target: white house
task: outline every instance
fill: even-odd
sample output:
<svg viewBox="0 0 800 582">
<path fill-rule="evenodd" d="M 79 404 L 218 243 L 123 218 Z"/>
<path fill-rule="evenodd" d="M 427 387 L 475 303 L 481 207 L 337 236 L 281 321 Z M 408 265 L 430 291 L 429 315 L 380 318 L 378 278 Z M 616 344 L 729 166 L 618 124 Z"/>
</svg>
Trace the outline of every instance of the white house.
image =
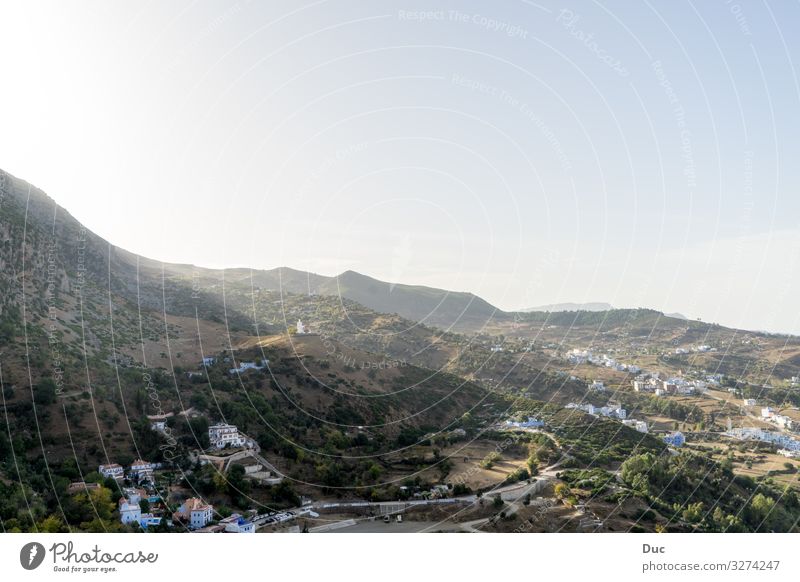
<svg viewBox="0 0 800 582">
<path fill-rule="evenodd" d="M 763 418 L 771 418 L 774 414 L 774 410 L 770 407 L 762 407 L 761 412 L 762 419 Z"/>
<path fill-rule="evenodd" d="M 190 529 L 196 529 L 204 527 L 213 519 L 213 506 L 204 502 L 201 498 L 190 498 L 184 502 L 174 514 L 174 519 L 188 522 Z"/>
<path fill-rule="evenodd" d="M 109 477 L 118 480 L 122 479 L 124 475 L 124 470 L 122 466 L 118 464 L 110 464 L 106 465 L 99 465 L 98 471 L 103 477 L 107 478 Z"/>
<path fill-rule="evenodd" d="M 635 429 L 636 430 L 641 433 L 648 433 L 648 427 L 646 422 L 644 421 L 632 419 L 625 419 L 621 421 L 625 425 Z"/>
<path fill-rule="evenodd" d="M 751 399 L 744 399 L 743 401 L 743 405 L 746 406 L 756 406 L 757 402 L 756 399 L 749 398 Z"/>
<path fill-rule="evenodd" d="M 217 449 L 221 449 L 227 446 L 236 447 L 245 446 L 247 440 L 240 435 L 236 426 L 222 423 L 211 426 L 208 430 L 209 440 L 212 447 Z"/>
<path fill-rule="evenodd" d="M 626 409 L 619 406 L 613 405 L 607 405 L 599 409 L 599 414 L 603 416 L 608 417 L 616 418 L 620 420 L 626 419 L 627 413 Z"/>
<path fill-rule="evenodd" d="M 771 420 L 777 425 L 783 428 L 790 429 L 792 428 L 793 422 L 791 418 L 787 416 L 783 415 L 773 415 Z"/>
<path fill-rule="evenodd" d="M 306 330 L 304 325 L 300 319 L 298 319 L 296 326 L 296 333 L 300 335 L 306 334 Z"/>
<path fill-rule="evenodd" d="M 120 520 L 122 524 L 135 523 L 139 523 L 142 516 L 138 496 L 133 499 L 122 497 L 119 499 L 118 506 L 120 514 Z"/>
<path fill-rule="evenodd" d="M 657 385 L 656 380 L 651 378 L 638 378 L 633 381 L 633 387 L 636 392 L 655 392 Z"/>
<path fill-rule="evenodd" d="M 220 520 L 220 524 L 224 524 L 226 533 L 255 533 L 255 524 L 247 520 L 238 514 L 235 513 L 227 518 Z"/>
<path fill-rule="evenodd" d="M 152 481 L 155 465 L 137 458 L 131 465 L 129 469 L 129 475 L 132 479 L 140 481 Z"/>
<path fill-rule="evenodd" d="M 591 415 L 595 415 L 597 410 L 592 404 L 588 403 L 583 405 L 575 403 L 568 403 L 565 408 L 569 409 L 573 409 L 580 410 L 586 413 Z"/>
<path fill-rule="evenodd" d="M 603 382 L 598 380 L 594 380 L 589 386 L 589 390 L 592 391 L 600 392 L 604 392 L 606 391 L 606 387 L 605 387 Z"/>
<path fill-rule="evenodd" d="M 528 417 L 526 421 L 519 421 L 505 420 L 505 426 L 511 428 L 539 428 L 544 426 L 543 422 L 533 417 Z"/>
<path fill-rule="evenodd" d="M 202 362 L 202 366 L 205 367 L 211 366 L 216 362 L 216 358 L 214 357 L 203 357 Z"/>
<path fill-rule="evenodd" d="M 239 367 L 230 369 L 229 372 L 232 375 L 240 374 L 248 370 L 254 369 L 255 370 L 260 370 L 264 368 L 269 363 L 268 360 L 264 360 L 264 361 L 260 366 L 254 362 L 240 362 Z"/>
</svg>

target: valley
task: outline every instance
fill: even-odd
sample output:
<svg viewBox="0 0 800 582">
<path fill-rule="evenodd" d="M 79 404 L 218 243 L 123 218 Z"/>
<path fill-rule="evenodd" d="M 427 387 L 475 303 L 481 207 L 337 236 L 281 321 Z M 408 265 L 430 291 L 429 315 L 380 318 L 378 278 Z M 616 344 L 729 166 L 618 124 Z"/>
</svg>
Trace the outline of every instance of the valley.
<svg viewBox="0 0 800 582">
<path fill-rule="evenodd" d="M 605 309 L 605 304 L 575 311 L 504 312 L 472 294 L 384 282 L 350 271 L 333 278 L 284 268 L 215 270 L 163 263 L 128 253 L 94 235 L 42 191 L 0 171 L 0 285 L 0 371 L 3 389 L 0 422 L 0 521 L 3 531 L 230 531 L 252 525 L 254 531 L 400 529 L 440 531 L 797 531 L 800 514 L 800 337 L 739 330 L 667 315 L 650 309 Z M 189 515 L 202 510 L 205 517 L 199 528 Z"/>
</svg>

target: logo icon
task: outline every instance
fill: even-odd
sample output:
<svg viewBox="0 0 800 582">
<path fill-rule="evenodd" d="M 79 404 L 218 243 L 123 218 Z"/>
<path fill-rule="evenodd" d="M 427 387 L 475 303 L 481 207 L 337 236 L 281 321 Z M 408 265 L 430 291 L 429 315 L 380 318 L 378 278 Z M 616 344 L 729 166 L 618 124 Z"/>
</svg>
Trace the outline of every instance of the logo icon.
<svg viewBox="0 0 800 582">
<path fill-rule="evenodd" d="M 33 570 L 40 566 L 44 559 L 46 552 L 44 547 L 42 544 L 35 542 L 30 542 L 23 546 L 20 552 L 20 562 L 23 568 L 27 570 Z"/>
</svg>

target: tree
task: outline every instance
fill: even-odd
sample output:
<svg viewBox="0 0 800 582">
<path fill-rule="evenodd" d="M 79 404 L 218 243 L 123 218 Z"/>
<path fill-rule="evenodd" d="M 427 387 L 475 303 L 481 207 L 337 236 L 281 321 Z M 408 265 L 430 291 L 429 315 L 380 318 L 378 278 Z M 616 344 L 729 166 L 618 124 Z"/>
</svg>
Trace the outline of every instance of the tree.
<svg viewBox="0 0 800 582">
<path fill-rule="evenodd" d="M 555 497 L 560 500 L 562 500 L 570 495 L 571 491 L 569 487 L 564 483 L 559 483 L 555 486 L 554 491 Z"/>
<path fill-rule="evenodd" d="M 45 378 L 38 382 L 34 388 L 34 394 L 33 394 L 35 403 L 41 405 L 48 405 L 54 403 L 56 399 L 57 390 L 57 386 L 53 379 L 49 378 Z"/>
<path fill-rule="evenodd" d="M 481 467 L 485 469 L 491 469 L 494 465 L 494 464 L 502 459 L 502 457 L 499 452 L 495 451 L 491 451 L 493 452 L 488 453 L 481 462 Z"/>
<path fill-rule="evenodd" d="M 697 502 L 692 504 L 687 505 L 683 512 L 683 519 L 690 523 L 697 524 L 702 520 L 703 516 L 703 502 Z"/>
</svg>

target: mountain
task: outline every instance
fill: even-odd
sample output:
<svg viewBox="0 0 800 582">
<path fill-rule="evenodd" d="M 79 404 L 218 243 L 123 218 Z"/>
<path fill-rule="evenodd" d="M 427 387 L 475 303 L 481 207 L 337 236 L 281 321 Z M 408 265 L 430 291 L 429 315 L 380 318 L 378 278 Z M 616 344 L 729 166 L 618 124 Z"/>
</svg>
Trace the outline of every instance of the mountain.
<svg viewBox="0 0 800 582">
<path fill-rule="evenodd" d="M 301 294 L 333 296 L 353 301 L 377 312 L 397 315 L 418 322 L 443 328 L 464 331 L 478 330 L 493 318 L 506 316 L 506 314 L 479 297 L 469 293 L 448 291 L 429 287 L 388 283 L 350 270 L 331 277 L 281 267 L 269 270 L 256 270 L 242 269 L 226 270 L 224 274 L 226 283 L 246 283 L 262 290 Z M 221 282 L 222 273 L 205 271 L 201 276 L 215 278 Z M 176 269 L 169 265 L 164 268 L 170 273 L 185 273 L 185 269 Z"/>
<path fill-rule="evenodd" d="M 676 312 L 672 313 L 668 313 L 664 315 L 667 317 L 670 317 L 676 319 L 684 320 L 688 320 L 688 317 L 687 317 L 680 313 Z"/>
<path fill-rule="evenodd" d="M 746 412 L 720 397 L 693 401 L 650 396 L 633 392 L 629 370 L 569 361 L 571 349 L 589 349 L 667 376 L 724 374 L 723 384 L 777 408 L 800 403 L 792 378 L 798 376 L 800 338 L 771 336 L 672 317 L 651 309 L 610 309 L 595 311 L 573 304 L 547 307 L 561 310 L 504 313 L 473 294 L 384 282 L 349 270 L 333 278 L 286 268 L 216 270 L 150 260 L 117 247 L 88 230 L 41 190 L 0 171 L 0 523 L 5 531 L 125 530 L 115 512 L 117 487 L 95 472 L 99 463 L 130 464 L 136 457 L 163 464 L 155 490 L 173 505 L 198 493 L 215 506 L 243 511 L 297 507 L 300 495 L 320 499 L 395 501 L 450 483 L 453 493 L 486 492 L 496 485 L 527 478 L 529 466 L 551 481 L 547 468 L 558 463 L 561 479 L 594 510 L 619 507 L 620 493 L 633 500 L 630 485 L 613 477 L 623 462 L 641 453 L 636 484 L 649 477 L 648 463 L 660 463 L 648 488 L 662 497 L 641 499 L 683 529 L 681 509 L 702 486 L 704 499 L 732 513 L 755 488 L 775 498 L 785 495 L 767 481 L 736 480 L 702 441 L 690 442 L 673 467 L 658 433 L 677 425 L 689 435 L 700 425 L 705 440 L 731 416 L 737 424 L 747 420 Z M 228 467 L 224 484 L 213 466 L 195 462 L 198 449 L 208 449 L 208 425 L 220 421 L 232 423 L 256 442 L 264 459 L 285 479 L 278 485 L 245 481 L 245 466 Z M 652 426 L 653 434 L 640 433 L 612 419 L 589 416 L 565 406 L 579 401 L 601 407 L 615 401 Z M 540 418 L 546 427 L 509 438 L 504 420 Z M 655 524 L 632 507 L 621 528 Z M 683 474 L 687 462 L 695 465 L 690 477 L 671 488 L 658 476 Z M 774 461 L 765 461 L 762 474 L 796 484 L 793 472 L 774 473 Z M 732 485 L 741 488 L 717 497 L 718 487 L 705 481 L 710 468 L 726 493 Z M 165 417 L 169 433 L 153 429 L 151 416 Z M 591 380 L 604 381 L 609 392 L 586 391 Z M 81 482 L 103 483 L 90 500 Z M 769 528 L 788 532 L 797 516 Z M 294 333 L 299 318 L 310 333 Z M 760 527 L 761 518 L 746 524 L 752 531 Z M 563 523 L 541 526 L 561 531 Z"/>
<path fill-rule="evenodd" d="M 561 303 L 544 305 L 520 310 L 523 312 L 556 312 L 579 311 L 589 311 L 593 312 L 600 311 L 607 311 L 613 309 L 610 303 L 596 302 L 591 302 L 589 303 Z"/>
</svg>

